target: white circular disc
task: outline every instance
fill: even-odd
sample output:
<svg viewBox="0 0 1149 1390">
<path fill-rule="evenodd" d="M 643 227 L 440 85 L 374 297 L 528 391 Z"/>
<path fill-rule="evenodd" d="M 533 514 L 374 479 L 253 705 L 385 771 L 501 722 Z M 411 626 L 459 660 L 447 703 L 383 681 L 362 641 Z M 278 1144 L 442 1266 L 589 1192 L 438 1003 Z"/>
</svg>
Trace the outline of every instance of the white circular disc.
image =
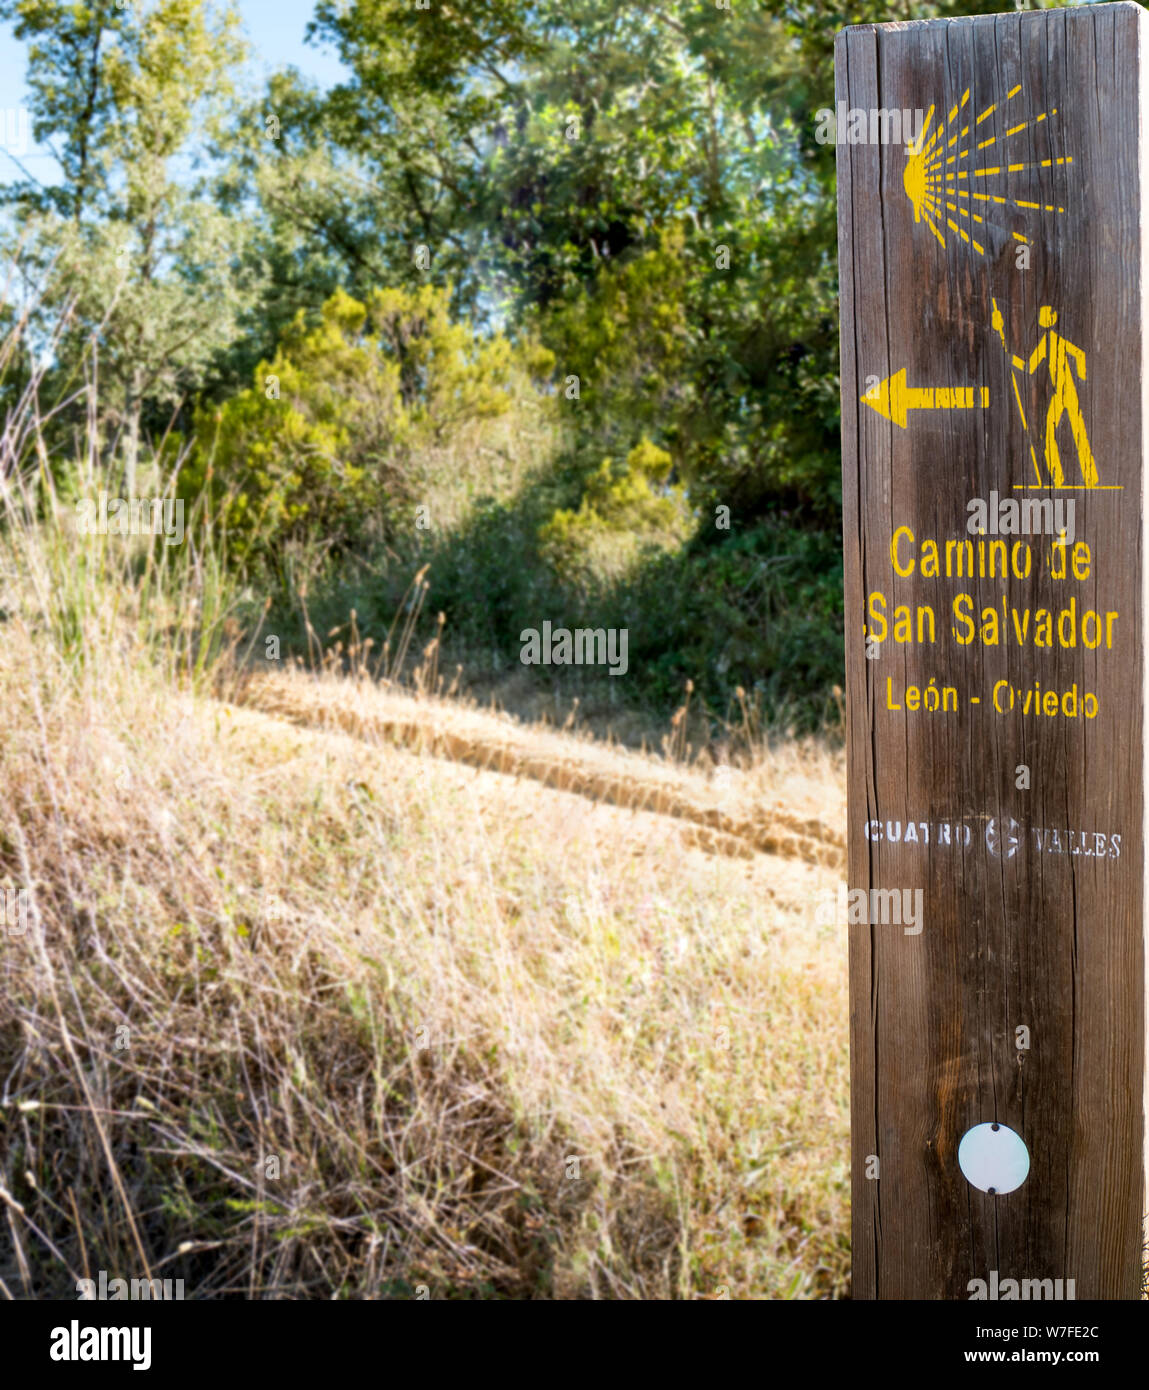
<svg viewBox="0 0 1149 1390">
<path fill-rule="evenodd" d="M 1025 1143 L 1016 1132 L 1003 1125 L 992 1123 L 982 1123 L 968 1130 L 961 1140 L 958 1149 L 958 1162 L 963 1174 L 971 1185 L 981 1190 L 999 1195 L 1013 1191 L 1025 1181 L 1030 1167 L 1030 1157 Z"/>
</svg>

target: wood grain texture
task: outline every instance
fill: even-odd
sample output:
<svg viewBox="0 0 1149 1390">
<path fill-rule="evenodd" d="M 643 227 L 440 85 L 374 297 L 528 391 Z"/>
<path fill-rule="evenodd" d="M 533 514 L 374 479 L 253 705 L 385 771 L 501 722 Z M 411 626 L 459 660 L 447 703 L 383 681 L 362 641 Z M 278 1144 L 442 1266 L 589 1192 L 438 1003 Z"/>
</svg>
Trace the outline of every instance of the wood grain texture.
<svg viewBox="0 0 1149 1390">
<path fill-rule="evenodd" d="M 969 178 L 944 185 L 936 235 L 907 196 L 905 144 L 838 143 L 850 888 L 923 889 L 924 930 L 912 936 L 895 924 L 850 926 L 854 1297 L 965 1299 L 972 1279 L 1073 1279 L 1077 1299 L 1140 1297 L 1145 1196 L 1146 994 L 1143 496 L 1144 418 L 1143 90 L 1147 13 L 1134 4 L 849 28 L 836 40 L 837 101 L 848 109 L 924 110 L 945 123 L 943 170 Z M 1030 547 L 1030 575 L 922 575 L 921 541 L 967 541 L 968 501 L 991 497 L 1075 501 L 1075 540 L 1089 546 L 1088 575 L 1059 578 L 1050 536 L 984 536 Z M 968 1184 L 956 1160 L 962 1134 L 984 1121 L 1008 1126 L 1023 1137 L 1032 1159 L 1028 1179 L 1012 1193 L 991 1195 Z M 858 399 L 870 386 L 905 369 L 908 388 L 988 388 L 987 407 L 910 409 L 904 427 Z M 895 641 L 892 623 L 868 660 L 871 594 L 894 606 L 933 610 L 934 640 Z M 1088 456 L 1073 438 L 1071 401 L 1055 432 L 1064 474 L 1059 487 L 1044 448 L 1055 379 L 1077 400 L 1101 486 L 1088 487 Z M 954 691 L 954 710 L 909 709 L 904 692 L 931 680 Z M 1086 646 L 1082 613 L 1116 614 L 1108 641 Z M 1020 712 L 1035 683 L 1059 696 L 1056 716 Z M 1058 354 L 1041 309 L 1056 310 L 1055 333 L 1081 352 L 1086 375 Z M 1096 717 L 1063 713 L 1072 688 L 1097 696 Z M 1057 616 L 1075 602 L 1074 645 L 1059 642 Z M 1039 609 L 1054 614 L 1051 646 L 1036 645 Z M 952 605 L 963 593 L 976 630 L 970 643 Z M 896 574 L 890 541 L 899 526 L 903 532 Z M 981 624 L 984 608 L 997 611 L 999 632 Z M 1031 614 L 1021 641 L 1011 611 Z M 1045 340 L 1047 358 L 1031 369 L 1031 355 Z M 1029 1029 L 1029 1050 L 1016 1047 L 1018 1027 Z M 1001 681 L 1017 692 L 1011 711 Z M 881 1177 L 866 1177 L 875 1154 Z"/>
</svg>

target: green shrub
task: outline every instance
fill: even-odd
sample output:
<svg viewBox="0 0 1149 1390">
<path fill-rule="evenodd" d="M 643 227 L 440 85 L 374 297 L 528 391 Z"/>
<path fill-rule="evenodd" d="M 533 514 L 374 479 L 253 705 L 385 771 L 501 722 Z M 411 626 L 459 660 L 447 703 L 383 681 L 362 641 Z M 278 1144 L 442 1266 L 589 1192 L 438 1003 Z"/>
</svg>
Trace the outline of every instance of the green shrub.
<svg viewBox="0 0 1149 1390">
<path fill-rule="evenodd" d="M 579 377 L 579 397 L 571 416 L 582 436 L 614 450 L 639 432 L 675 435 L 674 421 L 691 396 L 688 373 L 690 338 L 684 300 L 689 270 L 684 251 L 684 235 L 679 225 L 661 232 L 658 246 L 640 253 L 624 264 L 603 268 L 590 290 L 538 318 L 542 339 L 554 350 L 561 378 Z M 681 471 L 685 458 L 672 446 L 674 468 Z"/>
<path fill-rule="evenodd" d="M 420 451 L 440 444 L 469 422 L 504 414 L 520 392 L 537 390 L 534 380 L 553 369 L 552 355 L 531 342 L 515 347 L 501 335 L 481 339 L 467 322 L 450 321 L 451 289 L 426 285 L 416 290 L 372 290 L 364 304 L 339 290 L 324 304 L 319 322 L 310 326 L 302 312 L 285 333 L 272 361 L 258 364 L 252 386 L 219 407 L 199 406 L 195 418 L 195 451 L 181 490 L 211 488 L 216 513 L 228 528 L 230 553 L 241 561 L 272 556 L 291 540 L 317 540 L 339 553 L 371 534 L 386 535 L 388 517 L 399 503 L 413 499 L 422 480 Z"/>
<path fill-rule="evenodd" d="M 595 580 L 613 580 L 627 573 L 642 556 L 655 549 L 674 549 L 687 538 L 693 525 L 683 487 L 668 484 L 672 461 L 670 454 L 644 438 L 628 453 L 624 468 L 619 472 L 608 457 L 588 479 L 578 510 L 558 509 L 539 532 L 540 551 L 562 579 L 585 590 Z"/>
</svg>

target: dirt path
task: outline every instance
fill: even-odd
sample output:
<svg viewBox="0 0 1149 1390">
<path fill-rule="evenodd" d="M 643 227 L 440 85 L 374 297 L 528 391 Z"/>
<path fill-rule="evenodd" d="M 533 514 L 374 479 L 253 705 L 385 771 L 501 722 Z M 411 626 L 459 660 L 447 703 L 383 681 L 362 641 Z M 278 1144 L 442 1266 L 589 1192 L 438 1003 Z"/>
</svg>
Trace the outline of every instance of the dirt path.
<svg viewBox="0 0 1149 1390">
<path fill-rule="evenodd" d="M 532 780 L 544 786 L 616 806 L 672 817 L 682 823 L 687 841 L 706 851 L 741 858 L 767 853 L 829 867 L 843 867 L 845 862 L 844 807 L 841 786 L 828 765 L 797 779 L 803 791 L 795 796 L 793 768 L 759 768 L 753 773 L 730 771 L 720 780 L 682 766 L 549 729 L 524 725 L 507 716 L 445 701 L 421 699 L 373 683 L 290 671 L 249 676 L 231 700 L 304 727 L 341 731 L 372 744 L 390 744 L 488 771 Z M 789 805 L 771 794 L 771 783 L 787 786 Z"/>
</svg>

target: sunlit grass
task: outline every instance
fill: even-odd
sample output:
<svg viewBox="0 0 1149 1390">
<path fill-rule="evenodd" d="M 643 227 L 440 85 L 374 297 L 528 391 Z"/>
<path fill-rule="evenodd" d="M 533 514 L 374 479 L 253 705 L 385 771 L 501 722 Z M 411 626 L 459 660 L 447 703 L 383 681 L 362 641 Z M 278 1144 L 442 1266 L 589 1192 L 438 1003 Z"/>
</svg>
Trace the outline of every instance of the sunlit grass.
<svg viewBox="0 0 1149 1390">
<path fill-rule="evenodd" d="M 38 449 L 32 404 L 9 425 L 0 540 L 0 778 L 0 885 L 29 893 L 30 930 L 0 937 L 0 1202 L 10 1237 L 0 1248 L 0 1296 L 75 1297 L 75 1280 L 87 1276 L 184 1278 L 189 1297 L 452 1297 L 767 1298 L 835 1296 L 847 1289 L 847 1014 L 844 933 L 814 924 L 814 898 L 835 886 L 840 856 L 841 760 L 812 747 L 774 747 L 726 786 L 701 771 L 330 673 L 237 679 L 260 609 L 228 584 L 220 540 L 198 516 L 185 549 L 81 534 Z"/>
</svg>

